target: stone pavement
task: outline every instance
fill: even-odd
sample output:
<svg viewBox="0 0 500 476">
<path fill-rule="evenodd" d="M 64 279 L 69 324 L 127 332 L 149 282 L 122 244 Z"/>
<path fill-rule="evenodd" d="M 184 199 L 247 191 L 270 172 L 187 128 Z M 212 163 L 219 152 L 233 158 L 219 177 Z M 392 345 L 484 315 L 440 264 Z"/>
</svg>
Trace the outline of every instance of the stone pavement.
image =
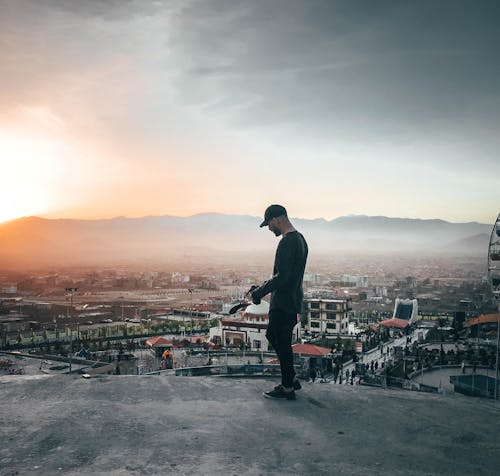
<svg viewBox="0 0 500 476">
<path fill-rule="evenodd" d="M 0 475 L 198 475 L 419 475 L 497 475 L 500 459 L 500 403 L 457 395 L 443 396 L 358 386 L 312 385 L 304 384 L 296 401 L 275 401 L 263 398 L 261 393 L 274 385 L 273 381 L 261 379 L 243 380 L 227 378 L 155 376 L 106 376 L 87 380 L 75 375 L 21 377 L 0 383 L 1 418 Z"/>
</svg>

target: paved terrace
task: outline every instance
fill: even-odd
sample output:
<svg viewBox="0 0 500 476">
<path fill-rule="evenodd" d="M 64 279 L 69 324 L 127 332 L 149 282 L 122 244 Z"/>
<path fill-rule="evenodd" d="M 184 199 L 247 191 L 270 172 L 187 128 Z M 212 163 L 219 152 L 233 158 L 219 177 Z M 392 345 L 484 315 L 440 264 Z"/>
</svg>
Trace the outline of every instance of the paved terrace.
<svg viewBox="0 0 500 476">
<path fill-rule="evenodd" d="M 296 401 L 275 401 L 262 398 L 261 392 L 273 385 L 273 381 L 261 379 L 200 378 L 153 376 L 108 376 L 87 380 L 75 375 L 2 377 L 0 381 L 0 442 L 0 475 L 153 475 L 157 474 L 216 475 L 363 475 L 371 476 L 423 475 L 497 475 L 500 461 L 500 406 L 498 402 L 455 395 L 442 396 L 359 386 L 341 386 L 305 383 Z"/>
</svg>

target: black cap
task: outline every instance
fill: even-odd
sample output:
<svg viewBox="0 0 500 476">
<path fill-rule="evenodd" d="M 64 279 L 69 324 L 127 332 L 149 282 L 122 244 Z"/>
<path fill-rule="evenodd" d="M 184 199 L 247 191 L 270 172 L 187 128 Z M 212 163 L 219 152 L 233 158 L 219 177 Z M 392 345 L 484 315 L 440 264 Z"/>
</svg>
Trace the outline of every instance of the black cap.
<svg viewBox="0 0 500 476">
<path fill-rule="evenodd" d="M 268 207 L 265 212 L 264 217 L 264 221 L 260 224 L 260 228 L 261 227 L 267 226 L 270 220 L 276 217 L 285 216 L 287 216 L 287 212 L 285 208 L 281 205 L 273 204 Z"/>
</svg>

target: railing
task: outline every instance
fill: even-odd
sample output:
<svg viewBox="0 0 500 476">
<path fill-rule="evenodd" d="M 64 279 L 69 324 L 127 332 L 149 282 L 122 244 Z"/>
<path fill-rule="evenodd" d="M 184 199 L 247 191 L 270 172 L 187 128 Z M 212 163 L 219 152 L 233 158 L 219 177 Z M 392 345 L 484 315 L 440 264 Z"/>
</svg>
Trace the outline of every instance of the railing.
<svg viewBox="0 0 500 476">
<path fill-rule="evenodd" d="M 360 379 L 360 384 L 387 388 L 388 387 L 405 389 L 403 390 L 417 391 L 429 393 L 439 393 L 439 388 L 419 383 L 411 380 L 382 375 L 366 374 Z"/>
<path fill-rule="evenodd" d="M 280 376 L 280 366 L 273 364 L 243 364 L 239 365 L 223 364 L 221 365 L 216 365 L 192 367 L 183 367 L 174 369 L 160 370 L 146 373 L 145 375 L 160 375 L 193 376 L 221 376 L 223 375 L 236 377 L 237 376 L 247 377 L 254 376 Z"/>
<path fill-rule="evenodd" d="M 455 392 L 461 393 L 465 395 L 480 397 L 495 398 L 495 379 L 491 377 L 479 374 L 470 374 L 464 375 L 450 376 L 450 383 L 454 386 Z"/>
</svg>

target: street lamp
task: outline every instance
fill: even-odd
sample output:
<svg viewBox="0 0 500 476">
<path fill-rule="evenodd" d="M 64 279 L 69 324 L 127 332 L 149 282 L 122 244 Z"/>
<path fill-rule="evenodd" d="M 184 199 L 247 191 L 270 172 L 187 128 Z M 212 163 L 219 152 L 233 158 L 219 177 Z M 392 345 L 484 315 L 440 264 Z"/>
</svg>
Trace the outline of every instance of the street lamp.
<svg viewBox="0 0 500 476">
<path fill-rule="evenodd" d="M 72 370 L 72 359 L 71 355 L 73 351 L 73 333 L 70 325 L 70 349 L 69 370 L 70 374 Z M 73 309 L 73 299 L 74 293 L 79 289 L 75 287 L 68 287 L 64 289 L 68 293 L 70 293 L 70 305 L 72 311 Z M 69 320 L 69 307 L 67 307 L 67 311 L 66 316 Z M 78 326 L 77 328 L 77 340 L 79 331 Z"/>
<path fill-rule="evenodd" d="M 188 287 L 188 291 L 190 295 L 190 303 L 189 307 L 190 319 L 191 332 L 190 333 L 192 337 L 193 332 L 193 328 L 192 309 L 192 303 L 193 289 L 189 288 Z"/>
<path fill-rule="evenodd" d="M 70 306 L 72 310 L 73 308 L 73 297 L 74 293 L 79 289 L 75 287 L 67 287 L 65 289 L 67 293 L 70 293 Z M 67 316 L 65 317 L 69 318 L 69 309 L 67 306 Z"/>
</svg>

